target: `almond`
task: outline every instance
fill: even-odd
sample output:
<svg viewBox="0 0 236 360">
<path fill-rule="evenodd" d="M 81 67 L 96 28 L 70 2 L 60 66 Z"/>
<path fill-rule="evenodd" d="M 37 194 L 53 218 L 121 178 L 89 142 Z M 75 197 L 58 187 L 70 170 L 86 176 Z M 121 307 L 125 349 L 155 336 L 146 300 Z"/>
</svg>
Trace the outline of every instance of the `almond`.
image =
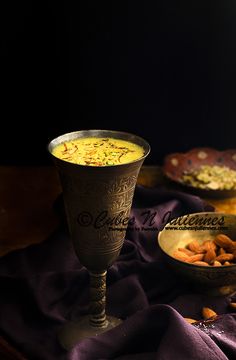
<svg viewBox="0 0 236 360">
<path fill-rule="evenodd" d="M 189 258 L 189 256 L 184 253 L 184 252 L 176 250 L 173 254 L 173 257 L 181 261 L 188 262 Z"/>
<path fill-rule="evenodd" d="M 229 307 L 234 310 L 236 310 L 236 303 L 235 302 L 231 302 L 230 304 L 229 302 Z"/>
<path fill-rule="evenodd" d="M 209 249 L 204 256 L 204 261 L 210 264 L 211 263 L 215 260 L 216 256 L 216 253 L 214 249 L 213 248 L 209 248 Z"/>
<path fill-rule="evenodd" d="M 218 234 L 214 240 L 205 240 L 201 245 L 196 239 L 191 241 L 185 248 L 183 247 L 173 252 L 173 257 L 183 262 L 192 263 L 196 265 L 205 266 L 209 265 L 213 266 L 230 265 L 236 265 L 236 241 L 234 241 L 224 234 Z"/>
<path fill-rule="evenodd" d="M 218 255 L 224 254 L 227 252 L 222 248 L 220 248 L 218 252 L 220 254 Z"/>
<path fill-rule="evenodd" d="M 219 261 L 215 260 L 213 263 L 213 266 L 222 266 L 222 265 Z"/>
<path fill-rule="evenodd" d="M 229 249 L 233 244 L 233 242 L 227 235 L 223 234 L 218 234 L 214 240 L 215 243 L 219 246 L 225 249 Z"/>
<path fill-rule="evenodd" d="M 190 256 L 188 260 L 188 261 L 192 263 L 197 261 L 201 261 L 203 258 L 204 254 L 195 254 L 197 255 Z"/>
<path fill-rule="evenodd" d="M 193 324 L 193 323 L 197 322 L 197 320 L 190 318 L 184 318 L 189 324 Z"/>
<path fill-rule="evenodd" d="M 230 247 L 230 251 L 232 252 L 236 251 L 236 242 L 234 241 L 232 241 L 232 243 Z"/>
<path fill-rule="evenodd" d="M 195 253 L 202 253 L 202 250 L 197 240 L 194 240 L 188 244 L 187 248 Z"/>
<path fill-rule="evenodd" d="M 180 251 L 184 253 L 189 256 L 191 256 L 195 254 L 194 252 L 186 248 L 178 248 L 178 251 Z"/>
<path fill-rule="evenodd" d="M 196 265 L 203 266 L 209 266 L 209 264 L 203 261 L 196 261 L 192 264 Z"/>
<path fill-rule="evenodd" d="M 203 250 L 207 252 L 207 251 L 212 250 L 216 251 L 217 247 L 215 243 L 213 242 L 215 241 L 207 240 L 206 240 L 201 247 Z"/>
<path fill-rule="evenodd" d="M 225 253 L 225 254 L 218 255 L 215 259 L 217 261 L 221 262 L 221 263 L 226 261 L 230 261 L 233 260 L 234 256 L 234 255 L 229 253 Z"/>
<path fill-rule="evenodd" d="M 202 315 L 205 320 L 209 319 L 213 317 L 217 316 L 217 313 L 210 308 L 206 307 L 203 307 L 202 310 Z"/>
</svg>

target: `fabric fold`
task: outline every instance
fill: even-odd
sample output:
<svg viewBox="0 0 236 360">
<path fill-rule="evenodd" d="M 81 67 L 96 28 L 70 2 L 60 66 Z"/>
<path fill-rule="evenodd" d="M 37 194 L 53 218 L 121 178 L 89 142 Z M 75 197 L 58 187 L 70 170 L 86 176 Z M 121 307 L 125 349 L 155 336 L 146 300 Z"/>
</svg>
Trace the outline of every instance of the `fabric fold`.
<svg viewBox="0 0 236 360">
<path fill-rule="evenodd" d="M 179 192 L 168 191 L 164 189 L 147 189 L 143 187 L 137 187 L 133 204 L 129 228 L 120 255 L 107 274 L 107 313 L 121 318 L 123 322 L 120 326 L 95 338 L 86 339 L 77 344 L 69 354 L 62 349 L 57 338 L 58 330 L 69 320 L 74 320 L 88 312 L 89 300 L 89 279 L 88 272 L 79 262 L 74 252 L 67 230 L 62 226 L 43 243 L 13 252 L 0 259 L 0 330 L 2 335 L 30 359 L 34 360 L 129 359 L 200 359 L 229 359 L 235 356 L 235 336 L 232 330 L 235 326 L 235 314 L 227 314 L 229 298 L 211 298 L 198 294 L 194 294 L 166 267 L 157 243 L 157 234 L 171 218 L 194 212 L 210 211 L 214 209 L 204 203 L 200 198 Z M 182 316 L 200 318 L 201 306 L 213 305 L 222 316 L 217 319 L 220 335 L 216 331 L 217 327 L 209 328 L 209 332 L 186 323 Z"/>
</svg>

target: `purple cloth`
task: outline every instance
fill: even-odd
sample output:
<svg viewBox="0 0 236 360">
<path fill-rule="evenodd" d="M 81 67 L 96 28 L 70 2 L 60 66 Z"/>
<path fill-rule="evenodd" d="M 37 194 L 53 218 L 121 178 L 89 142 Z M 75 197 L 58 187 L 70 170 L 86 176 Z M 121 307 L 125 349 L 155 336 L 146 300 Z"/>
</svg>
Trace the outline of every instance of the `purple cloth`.
<svg viewBox="0 0 236 360">
<path fill-rule="evenodd" d="M 173 218 L 188 213 L 210 210 L 198 197 L 157 189 L 152 190 L 139 187 L 136 191 L 131 217 L 135 215 L 136 227 L 140 227 L 140 231 L 135 231 L 132 227 L 128 230 L 126 239 L 120 255 L 114 265 L 108 270 L 107 283 L 107 313 L 125 319 L 121 325 L 97 337 L 84 340 L 75 346 L 69 354 L 58 345 L 56 334 L 65 321 L 76 318 L 88 312 L 88 272 L 78 262 L 65 229 L 61 228 L 44 242 L 9 254 L 0 259 L 0 325 L 1 333 L 30 359 L 37 360 L 51 360 L 134 359 L 195 360 L 236 359 L 236 315 L 227 313 L 227 304 L 231 301 L 229 297 L 216 297 L 212 298 L 192 293 L 190 289 L 182 284 L 165 265 L 157 245 L 157 231 L 164 227 L 167 213 Z M 199 318 L 202 306 L 212 307 L 220 314 L 225 314 L 218 318 L 215 325 L 208 328 L 204 326 L 198 328 L 186 323 L 182 316 L 195 318 Z M 150 215 L 145 223 L 146 214 Z"/>
</svg>

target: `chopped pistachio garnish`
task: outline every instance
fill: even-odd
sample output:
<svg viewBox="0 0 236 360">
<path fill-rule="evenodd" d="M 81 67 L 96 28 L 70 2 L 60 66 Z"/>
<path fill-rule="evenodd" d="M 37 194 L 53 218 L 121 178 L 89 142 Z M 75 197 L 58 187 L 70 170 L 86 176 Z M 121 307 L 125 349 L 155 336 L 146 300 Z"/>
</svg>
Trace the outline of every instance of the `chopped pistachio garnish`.
<svg viewBox="0 0 236 360">
<path fill-rule="evenodd" d="M 94 166 L 108 166 L 131 162 L 143 156 L 144 154 L 144 149 L 140 146 L 131 142 L 119 139 L 109 138 L 103 138 L 91 137 L 89 138 L 80 138 L 60 144 L 53 149 L 53 155 L 63 160 L 74 163 L 83 165 Z"/>
<path fill-rule="evenodd" d="M 197 169 L 194 169 L 183 174 L 182 179 L 185 184 L 202 189 L 213 190 L 236 190 L 236 171 L 231 169 L 226 166 L 222 166 L 212 165 L 214 166 L 207 165 L 203 165 Z"/>
</svg>

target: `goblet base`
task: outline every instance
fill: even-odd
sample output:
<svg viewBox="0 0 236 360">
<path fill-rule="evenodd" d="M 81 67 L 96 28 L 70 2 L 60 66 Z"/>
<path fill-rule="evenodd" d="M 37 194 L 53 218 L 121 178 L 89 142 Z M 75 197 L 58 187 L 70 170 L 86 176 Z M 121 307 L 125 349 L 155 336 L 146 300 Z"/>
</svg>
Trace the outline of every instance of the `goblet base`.
<svg viewBox="0 0 236 360">
<path fill-rule="evenodd" d="M 63 327 L 58 334 L 59 341 L 63 348 L 67 350 L 71 350 L 78 342 L 86 338 L 96 336 L 115 327 L 120 324 L 121 324 L 122 320 L 111 316 L 106 316 L 106 322 L 104 327 L 97 327 L 91 326 L 89 320 L 90 318 L 89 315 L 81 318 L 76 321 L 66 323 Z"/>
</svg>

